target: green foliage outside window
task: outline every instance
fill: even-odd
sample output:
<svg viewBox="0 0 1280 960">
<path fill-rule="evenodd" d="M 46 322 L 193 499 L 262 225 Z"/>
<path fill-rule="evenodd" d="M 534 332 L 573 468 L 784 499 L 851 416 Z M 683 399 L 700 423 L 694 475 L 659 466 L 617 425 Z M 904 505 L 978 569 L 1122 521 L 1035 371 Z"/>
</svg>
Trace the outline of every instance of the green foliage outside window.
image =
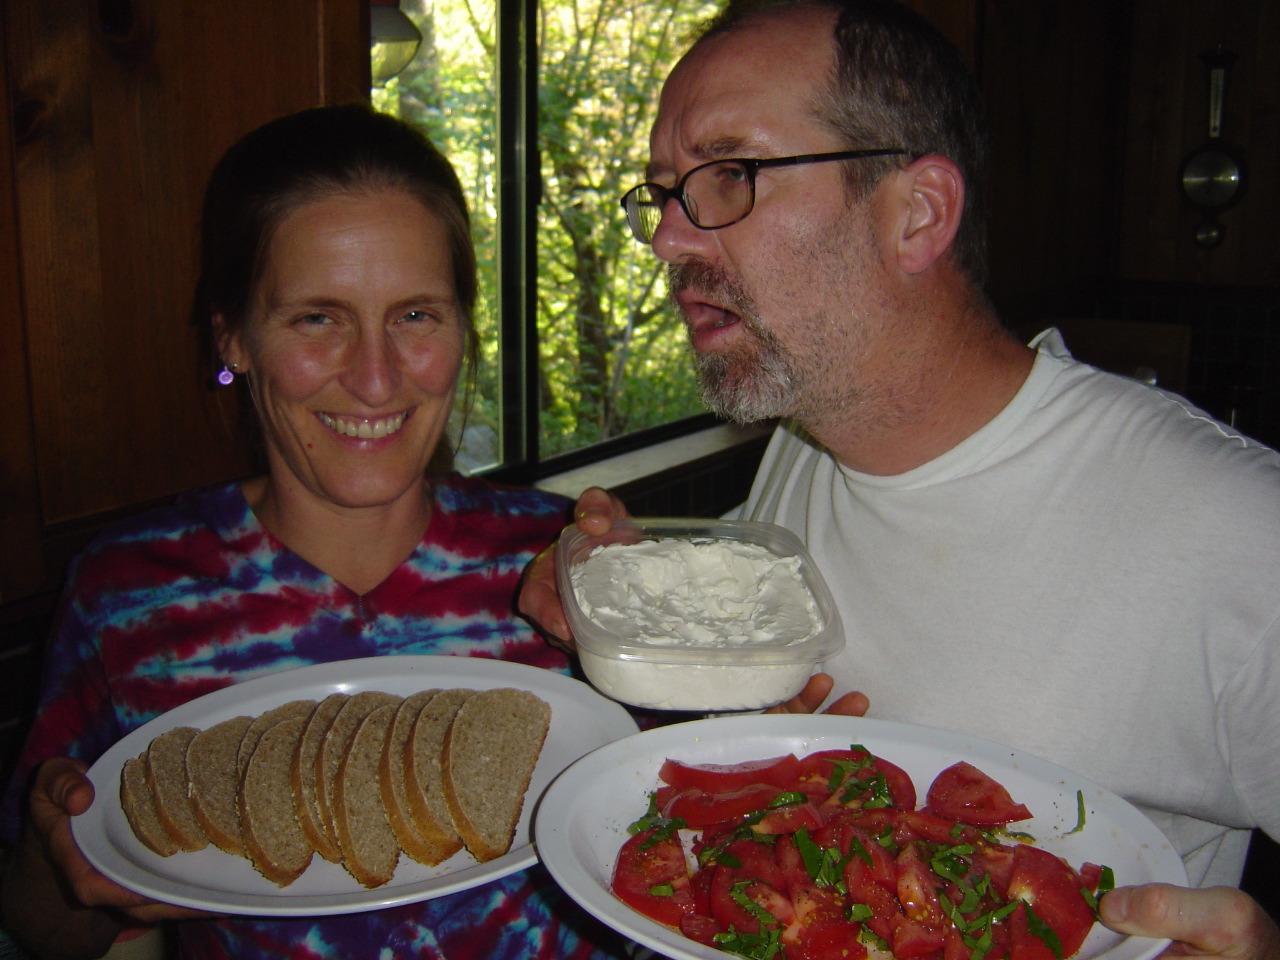
<svg viewBox="0 0 1280 960">
<path fill-rule="evenodd" d="M 663 270 L 651 252 L 628 236 L 618 197 L 643 179 L 648 137 L 662 81 L 686 45 L 691 29 L 715 11 L 716 3 L 655 0 L 543 0 L 539 5 L 539 143 L 542 185 L 537 238 L 537 314 L 542 458 L 701 412 L 683 325 L 667 302 Z M 452 159 L 469 194 L 481 273 L 481 300 L 478 315 L 484 351 L 467 442 L 473 462 L 485 462 L 484 436 L 495 437 L 500 421 L 496 254 L 497 183 L 494 0 L 404 0 L 401 7 L 418 25 L 425 39 L 413 64 L 374 93 L 373 105 L 420 125 Z"/>
</svg>

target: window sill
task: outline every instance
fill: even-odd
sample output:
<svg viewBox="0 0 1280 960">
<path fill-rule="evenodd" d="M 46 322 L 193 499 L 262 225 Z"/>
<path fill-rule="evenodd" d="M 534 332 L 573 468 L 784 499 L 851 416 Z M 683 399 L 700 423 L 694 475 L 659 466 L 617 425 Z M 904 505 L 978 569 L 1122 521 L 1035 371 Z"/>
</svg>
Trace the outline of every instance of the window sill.
<svg viewBox="0 0 1280 960">
<path fill-rule="evenodd" d="M 747 426 L 721 424 L 543 478 L 536 486 L 575 499 L 586 487 L 600 486 L 619 496 L 636 515 L 670 515 L 717 516 L 744 500 L 757 464 L 775 424 L 771 422 Z"/>
</svg>

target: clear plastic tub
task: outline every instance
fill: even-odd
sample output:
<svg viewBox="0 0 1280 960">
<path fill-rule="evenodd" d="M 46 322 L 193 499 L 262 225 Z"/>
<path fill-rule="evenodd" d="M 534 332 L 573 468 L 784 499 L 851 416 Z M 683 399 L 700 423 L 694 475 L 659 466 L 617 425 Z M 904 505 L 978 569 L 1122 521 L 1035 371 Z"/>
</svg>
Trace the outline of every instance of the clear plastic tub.
<svg viewBox="0 0 1280 960">
<path fill-rule="evenodd" d="M 556 553 L 557 581 L 566 615 L 575 636 L 579 657 L 588 680 L 602 693 L 622 702 L 650 709 L 717 712 L 759 710 L 796 696 L 818 665 L 844 648 L 843 628 L 828 587 L 799 539 L 787 529 L 769 523 L 679 518 L 629 518 L 601 537 L 591 537 L 571 525 L 562 533 Z M 663 540 L 698 542 L 733 541 L 759 546 L 779 558 L 796 558 L 799 576 L 815 603 L 814 622 L 806 635 L 771 636 L 769 624 L 725 620 L 723 632 L 693 621 L 681 637 L 660 636 L 638 616 L 633 621 L 613 615 L 607 629 L 584 610 L 597 604 L 591 597 L 578 597 L 572 572 L 600 547 Z M 699 581 L 695 577 L 675 587 L 694 608 L 700 606 Z M 722 607 L 721 596 L 706 596 L 707 608 Z M 795 577 L 788 571 L 777 576 Z"/>
</svg>

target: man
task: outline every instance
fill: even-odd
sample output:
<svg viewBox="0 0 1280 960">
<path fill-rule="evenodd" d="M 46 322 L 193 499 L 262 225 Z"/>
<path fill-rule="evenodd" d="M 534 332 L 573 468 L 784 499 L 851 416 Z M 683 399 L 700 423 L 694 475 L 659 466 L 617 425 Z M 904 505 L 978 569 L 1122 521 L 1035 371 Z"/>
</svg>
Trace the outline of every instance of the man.
<svg viewBox="0 0 1280 960">
<path fill-rule="evenodd" d="M 1186 954 L 1280 958 L 1280 930 L 1251 899 L 1235 889 L 1253 825 L 1280 837 L 1280 605 L 1280 457 L 1166 394 L 1072 361 L 1053 332 L 1027 347 L 1008 334 L 983 296 L 982 136 L 977 94 L 959 56 L 919 18 L 884 0 L 731 3 L 667 79 L 652 137 L 648 182 L 624 199 L 633 232 L 671 266 L 672 296 L 687 321 L 706 401 L 734 419 L 792 418 L 775 434 L 741 516 L 777 522 L 801 535 L 839 600 L 848 646 L 785 710 L 820 709 L 835 685 L 843 692 L 826 709 L 921 723 L 985 735 L 1079 771 L 1141 805 L 1178 847 L 1197 890 L 1148 885 L 1104 897 L 1103 919 L 1118 930 L 1181 941 Z M 520 608 L 554 635 L 569 637 L 544 555 L 527 574 Z M 579 526 L 598 534 L 625 511 L 600 490 L 579 500 Z"/>
</svg>

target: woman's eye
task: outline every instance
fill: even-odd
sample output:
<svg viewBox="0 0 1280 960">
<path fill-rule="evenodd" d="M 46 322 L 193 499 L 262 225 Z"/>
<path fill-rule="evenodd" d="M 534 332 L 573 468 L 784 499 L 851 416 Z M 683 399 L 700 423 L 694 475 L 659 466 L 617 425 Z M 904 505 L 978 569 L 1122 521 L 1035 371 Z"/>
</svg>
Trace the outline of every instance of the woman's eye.
<svg viewBox="0 0 1280 960">
<path fill-rule="evenodd" d="M 330 318 L 325 314 L 316 312 L 304 315 L 299 320 L 300 323 L 311 325 L 322 325 L 330 322 Z"/>
<path fill-rule="evenodd" d="M 401 322 L 410 323 L 421 323 L 435 320 L 435 316 L 425 311 L 417 310 L 413 310 L 408 312 L 402 317 Z"/>
</svg>

